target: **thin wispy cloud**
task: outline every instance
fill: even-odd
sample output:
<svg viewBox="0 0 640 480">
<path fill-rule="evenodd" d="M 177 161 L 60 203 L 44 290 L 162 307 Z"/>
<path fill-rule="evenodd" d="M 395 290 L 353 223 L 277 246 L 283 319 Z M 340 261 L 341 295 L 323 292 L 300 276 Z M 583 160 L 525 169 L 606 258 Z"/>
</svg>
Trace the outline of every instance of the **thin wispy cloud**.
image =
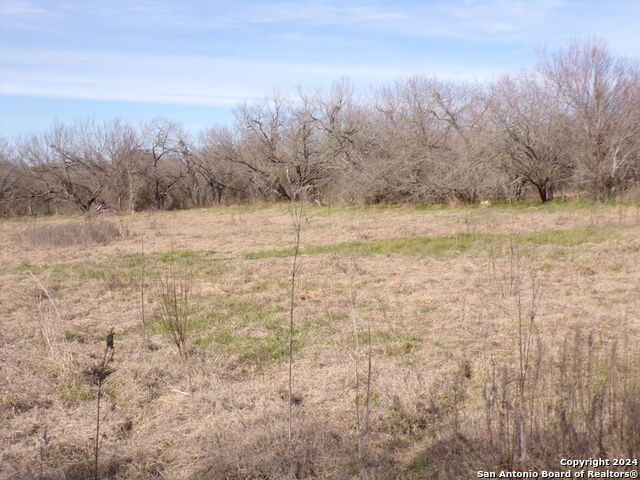
<svg viewBox="0 0 640 480">
<path fill-rule="evenodd" d="M 38 7 L 31 3 L 19 1 L 12 1 L 10 2 L 4 2 L 0 3 L 0 16 L 4 17 L 13 16 L 27 16 L 40 15 L 46 13 L 45 9 Z"/>
<path fill-rule="evenodd" d="M 388 80 L 409 74 L 409 71 L 401 71 L 352 66 L 342 68 L 329 65 L 279 62 L 258 60 L 240 60 L 204 57 L 154 54 L 144 55 L 103 52 L 45 51 L 23 49 L 0 53 L 0 64 L 14 66 L 0 70 L 0 95 L 27 95 L 108 100 L 151 102 L 227 106 L 247 99 L 260 97 L 271 88 L 294 89 L 300 84 L 313 85 L 315 81 L 325 85 L 344 75 L 359 81 Z"/>
</svg>

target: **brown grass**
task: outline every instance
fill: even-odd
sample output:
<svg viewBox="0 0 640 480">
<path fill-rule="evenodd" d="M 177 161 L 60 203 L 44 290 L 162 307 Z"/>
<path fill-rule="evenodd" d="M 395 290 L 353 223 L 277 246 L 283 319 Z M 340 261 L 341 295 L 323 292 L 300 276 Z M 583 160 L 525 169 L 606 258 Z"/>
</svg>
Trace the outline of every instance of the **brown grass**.
<svg viewBox="0 0 640 480">
<path fill-rule="evenodd" d="M 67 247 L 81 245 L 85 246 L 96 245 L 106 245 L 129 236 L 128 229 L 124 226 L 101 220 L 86 220 L 61 223 L 32 224 L 21 233 L 19 239 L 25 244 L 36 247 Z"/>
<path fill-rule="evenodd" d="M 129 233 L 110 242 L 62 248 L 46 242 L 25 247 L 22 235 L 37 228 L 57 228 L 82 222 L 68 217 L 0 222 L 0 316 L 5 319 L 0 339 L 0 478 L 86 478 L 92 474 L 96 394 L 83 376 L 89 357 L 113 325 L 118 343 L 112 373 L 103 385 L 104 405 L 114 406 L 101 429 L 100 467 L 103 478 L 241 479 L 270 478 L 470 478 L 476 470 L 557 467 L 558 456 L 638 456 L 638 336 L 640 332 L 640 216 L 636 207 L 596 206 L 582 209 L 569 205 L 551 209 L 307 209 L 301 251 L 320 246 L 418 236 L 436 237 L 537 232 L 535 242 L 520 242 L 522 259 L 537 275 L 543 294 L 535 322 L 527 387 L 528 464 L 520 465 L 513 420 L 517 413 L 518 327 L 511 300 L 500 294 L 493 262 L 504 266 L 509 254 L 508 243 L 470 249 L 433 256 L 388 251 L 363 254 L 331 251 L 301 255 L 295 295 L 293 414 L 295 419 L 292 445 L 288 441 L 288 340 L 291 258 L 267 257 L 247 261 L 245 254 L 290 248 L 292 223 L 285 207 L 231 208 L 133 215 L 119 219 Z M 145 239 L 145 284 L 157 282 L 171 268 L 198 287 L 190 302 L 192 395 L 184 395 L 184 365 L 175 346 L 158 325 L 157 300 L 148 294 L 148 342 L 143 338 L 140 318 L 141 234 Z M 357 395 L 360 414 L 365 406 L 369 324 L 372 331 L 367 458 L 359 456 L 354 408 Z M 353 318 L 359 319 L 360 367 L 355 379 Z M 28 272 L 42 279 L 54 303 L 47 298 Z M 565 232 L 562 242 L 550 242 L 544 232 Z M 584 229 L 600 232 L 597 236 L 581 236 Z M 356 260 L 357 270 L 342 267 Z"/>
</svg>

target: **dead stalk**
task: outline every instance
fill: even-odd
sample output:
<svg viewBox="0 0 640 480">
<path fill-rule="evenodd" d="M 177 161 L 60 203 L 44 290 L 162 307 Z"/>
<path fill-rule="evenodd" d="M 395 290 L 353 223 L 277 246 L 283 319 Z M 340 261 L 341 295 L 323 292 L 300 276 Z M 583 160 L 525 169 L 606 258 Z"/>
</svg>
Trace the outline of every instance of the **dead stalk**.
<svg viewBox="0 0 640 480">
<path fill-rule="evenodd" d="M 49 350 L 52 359 L 57 359 L 60 353 L 57 341 L 57 326 L 61 324 L 61 318 L 60 313 L 51 293 L 46 287 L 43 281 L 29 270 L 29 274 L 35 282 L 40 291 L 36 295 L 36 304 L 38 315 L 38 320 L 41 332 Z M 50 319 L 45 307 L 42 296 L 46 297 L 55 314 L 55 321 Z"/>
<path fill-rule="evenodd" d="M 370 406 L 371 394 L 372 370 L 372 336 L 371 321 L 367 320 L 367 354 L 367 367 L 364 402 L 364 411 L 361 411 L 360 380 L 360 357 L 362 357 L 362 347 L 360 343 L 360 330 L 356 311 L 357 303 L 357 293 L 354 285 L 353 272 L 358 270 L 354 262 L 352 268 L 349 274 L 349 307 L 354 339 L 354 363 L 355 397 L 354 404 L 355 408 L 356 430 L 356 443 L 359 459 L 366 457 L 366 449 L 369 433 Z"/>
<path fill-rule="evenodd" d="M 46 477 L 44 477 L 45 468 L 46 468 L 48 452 L 47 451 L 50 441 L 48 434 L 48 428 L 49 427 L 45 426 L 40 437 L 39 442 L 39 458 L 40 462 L 39 469 L 39 479 L 42 480 Z"/>
<path fill-rule="evenodd" d="M 354 361 L 355 395 L 356 436 L 358 439 L 358 451 L 360 441 L 361 431 L 360 418 L 361 420 L 360 407 L 360 389 L 359 358 L 360 354 L 359 331 L 356 310 L 356 293 L 353 284 L 353 278 L 350 274 L 349 281 L 349 295 L 350 315 L 352 324 L 354 339 Z"/>
<path fill-rule="evenodd" d="M 304 197 L 300 196 L 299 204 L 292 210 L 292 217 L 294 232 L 294 246 L 293 261 L 291 273 L 291 286 L 290 297 L 289 320 L 288 345 L 288 437 L 290 443 L 292 440 L 292 416 L 293 394 L 293 345 L 294 323 L 295 296 L 296 280 L 299 267 L 299 258 L 302 221 L 304 213 Z"/>
<path fill-rule="evenodd" d="M 46 296 L 53 308 L 55 312 L 57 318 L 59 321 L 61 317 L 59 311 L 55 302 L 52 296 L 41 280 L 33 273 L 29 270 L 29 275 L 31 276 L 42 291 Z"/>
<path fill-rule="evenodd" d="M 370 405 L 371 393 L 372 367 L 372 344 L 371 321 L 370 318 L 367 324 L 367 342 L 368 346 L 367 357 L 367 375 L 366 388 L 365 409 L 364 430 L 362 442 L 362 456 L 365 457 L 367 447 L 369 432 Z"/>
<path fill-rule="evenodd" d="M 99 476 L 99 463 L 100 441 L 100 429 L 106 417 L 101 417 L 101 403 L 103 392 L 103 387 L 106 380 L 114 371 L 110 366 L 114 356 L 114 330 L 112 328 L 107 335 L 105 343 L 105 349 L 101 361 L 92 367 L 91 373 L 94 383 L 97 387 L 96 416 L 96 423 L 94 443 L 94 480 L 98 480 Z"/>
<path fill-rule="evenodd" d="M 141 320 L 143 331 L 144 336 L 147 344 L 151 343 L 150 342 L 148 331 L 146 323 L 145 312 L 145 279 L 146 281 L 145 272 L 145 259 L 144 238 L 144 234 L 141 237 L 141 276 L 140 287 L 141 309 Z"/>
</svg>

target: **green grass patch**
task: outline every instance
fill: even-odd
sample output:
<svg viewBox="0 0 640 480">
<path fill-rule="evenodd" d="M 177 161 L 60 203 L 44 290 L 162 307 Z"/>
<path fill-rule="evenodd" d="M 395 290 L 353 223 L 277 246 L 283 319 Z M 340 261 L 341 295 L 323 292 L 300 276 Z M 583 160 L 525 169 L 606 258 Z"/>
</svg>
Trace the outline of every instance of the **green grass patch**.
<svg viewBox="0 0 640 480">
<path fill-rule="evenodd" d="M 171 251 L 160 253 L 156 255 L 157 260 L 164 263 L 192 262 L 193 260 L 200 259 L 204 257 L 211 256 L 217 252 L 210 250 L 174 250 L 176 251 Z"/>
<path fill-rule="evenodd" d="M 268 281 L 259 281 L 252 286 L 252 291 L 256 293 L 261 293 L 267 290 L 272 284 L 272 282 Z"/>
<path fill-rule="evenodd" d="M 38 275 L 48 272 L 52 273 L 52 279 L 61 278 L 79 281 L 99 281 L 110 286 L 129 287 L 138 286 L 142 279 L 142 271 L 143 257 L 139 254 L 126 254 L 116 256 L 100 261 L 82 261 L 67 263 L 33 265 L 28 262 L 23 262 L 14 269 L 14 273 L 26 273 L 30 271 Z M 145 280 L 149 289 L 153 289 L 153 282 L 164 275 L 167 270 L 169 263 L 177 275 L 187 275 L 194 278 L 199 277 L 214 278 L 227 270 L 226 262 L 211 258 L 216 253 L 211 250 L 177 250 L 166 252 L 150 254 L 144 257 L 144 268 Z"/>
<path fill-rule="evenodd" d="M 190 324 L 192 344 L 203 350 L 214 351 L 235 358 L 239 361 L 260 367 L 282 361 L 288 356 L 288 331 L 283 323 L 278 321 L 276 315 L 282 309 L 274 307 L 267 307 L 252 301 L 234 297 L 230 298 L 217 295 L 194 296 Z M 153 334 L 168 334 L 166 326 L 156 319 L 152 328 Z M 299 349 L 303 344 L 297 337 L 300 332 L 294 331 L 294 348 Z"/>
<path fill-rule="evenodd" d="M 58 387 L 58 393 L 61 399 L 65 404 L 70 405 L 76 404 L 82 401 L 88 400 L 92 398 L 92 394 L 88 386 L 77 382 L 69 382 L 63 383 Z"/>
<path fill-rule="evenodd" d="M 285 331 L 281 331 L 262 337 L 245 337 L 241 342 L 241 349 L 238 356 L 239 360 L 253 364 L 257 366 L 263 366 L 272 363 L 276 363 L 284 361 L 288 356 L 288 335 Z M 293 344 L 294 352 L 300 349 L 302 345 L 301 341 L 296 338 L 294 333 Z"/>
<path fill-rule="evenodd" d="M 507 202 L 497 202 L 492 204 L 489 208 L 498 210 L 521 211 L 531 211 L 550 212 L 566 210 L 566 211 L 587 210 L 597 210 L 603 208 L 609 208 L 619 206 L 632 206 L 632 202 L 625 202 L 613 200 L 601 202 L 586 198 L 576 200 L 556 199 L 543 203 L 538 199 L 529 199 L 511 203 Z"/>
<path fill-rule="evenodd" d="M 428 305 L 420 308 L 420 312 L 426 314 L 435 312 L 438 308 L 438 306 L 436 305 Z"/>
<path fill-rule="evenodd" d="M 457 234 L 448 236 L 434 237 L 417 236 L 411 237 L 395 237 L 381 240 L 348 242 L 336 244 L 311 247 L 300 251 L 304 255 L 323 254 L 334 254 L 387 255 L 392 254 L 425 257 L 441 258 L 445 256 L 486 250 L 491 243 L 508 241 L 512 236 L 504 234 Z M 514 236 L 522 243 L 538 245 L 575 246 L 588 242 L 600 242 L 612 237 L 612 230 L 586 228 L 570 230 L 553 230 L 525 233 Z M 292 248 L 249 253 L 245 255 L 245 259 L 277 258 L 293 256 L 294 252 Z"/>
<path fill-rule="evenodd" d="M 559 247 L 558 248 L 554 248 L 547 256 L 551 259 L 560 260 L 566 259 L 567 255 L 568 257 L 568 252 L 565 248 Z"/>
<path fill-rule="evenodd" d="M 378 342 L 384 343 L 385 353 L 390 356 L 400 356 L 412 353 L 417 347 L 419 343 L 419 339 L 413 335 L 403 333 L 395 334 L 391 334 L 381 331 L 377 331 L 372 334 L 374 344 Z M 366 342 L 366 337 L 360 340 L 362 342 Z"/>
<path fill-rule="evenodd" d="M 293 248 L 288 248 L 284 249 L 276 250 L 271 250 L 259 252 L 253 252 L 245 254 L 244 258 L 249 260 L 253 260 L 265 258 L 281 258 L 293 256 L 295 252 Z"/>
<path fill-rule="evenodd" d="M 608 229 L 583 228 L 585 229 L 559 230 L 550 230 L 520 234 L 518 237 L 521 242 L 539 245 L 574 246 L 589 242 L 598 243 L 606 240 L 612 236 L 612 231 Z"/>
<path fill-rule="evenodd" d="M 16 272 L 19 273 L 25 273 L 29 271 L 34 271 L 35 268 L 38 268 L 27 261 L 22 261 L 16 268 Z"/>
<path fill-rule="evenodd" d="M 540 271 L 547 272 L 551 271 L 555 268 L 553 264 L 554 263 L 546 262 L 540 266 Z"/>
<path fill-rule="evenodd" d="M 267 306 L 250 300 L 234 297 L 226 297 L 215 295 L 197 296 L 198 313 L 194 315 L 192 326 L 193 343 L 197 348 L 216 352 L 235 358 L 239 361 L 260 367 L 285 360 L 288 354 L 288 331 L 285 324 L 277 318 L 282 311 L 280 307 Z M 302 348 L 301 330 L 297 328 L 294 332 L 294 349 Z"/>
<path fill-rule="evenodd" d="M 240 330 L 227 326 L 219 328 L 213 328 L 209 331 L 196 335 L 193 342 L 198 348 L 218 352 L 228 356 L 234 357 L 239 361 L 260 367 L 284 361 L 288 355 L 288 330 L 281 327 L 271 330 L 266 334 L 250 333 L 245 330 Z M 293 346 L 295 352 L 304 346 L 299 336 L 300 331 L 294 331 Z"/>
<path fill-rule="evenodd" d="M 49 264 L 33 265 L 28 262 L 22 262 L 16 269 L 16 273 L 22 273 L 31 272 L 37 275 L 39 275 L 45 272 L 50 272 L 54 274 L 64 275 L 65 276 L 69 274 L 79 263 L 67 263 Z"/>
</svg>

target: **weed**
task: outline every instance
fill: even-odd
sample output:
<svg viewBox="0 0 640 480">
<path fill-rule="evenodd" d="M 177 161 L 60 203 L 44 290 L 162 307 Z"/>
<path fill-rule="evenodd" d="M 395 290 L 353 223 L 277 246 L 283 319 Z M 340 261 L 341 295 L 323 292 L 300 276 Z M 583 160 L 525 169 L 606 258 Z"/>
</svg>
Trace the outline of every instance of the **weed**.
<svg viewBox="0 0 640 480">
<path fill-rule="evenodd" d="M 112 328 L 105 338 L 105 349 L 101 359 L 95 361 L 94 365 L 89 370 L 89 375 L 97 389 L 96 404 L 96 423 L 94 443 L 94 480 L 98 480 L 99 476 L 99 457 L 101 442 L 100 429 L 107 415 L 101 416 L 101 402 L 105 380 L 115 371 L 111 366 L 114 356 L 114 332 Z"/>
</svg>

